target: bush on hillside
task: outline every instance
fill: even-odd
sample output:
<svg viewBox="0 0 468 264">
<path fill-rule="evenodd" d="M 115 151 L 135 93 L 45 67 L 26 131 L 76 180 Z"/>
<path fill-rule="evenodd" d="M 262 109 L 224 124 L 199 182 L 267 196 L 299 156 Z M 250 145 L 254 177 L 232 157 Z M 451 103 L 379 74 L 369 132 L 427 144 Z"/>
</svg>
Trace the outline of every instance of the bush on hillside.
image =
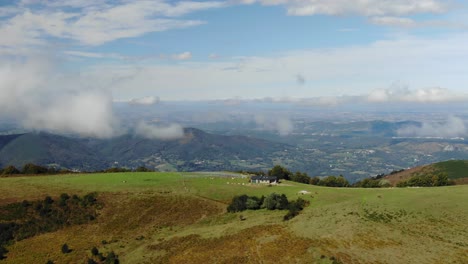
<svg viewBox="0 0 468 264">
<path fill-rule="evenodd" d="M 52 232 L 64 227 L 79 224 L 83 224 L 95 219 L 97 215 L 97 202 L 95 193 L 91 193 L 81 198 L 75 195 L 71 197 L 67 194 L 62 194 L 57 203 L 52 197 L 48 196 L 41 200 L 35 201 L 25 201 L 0 206 L 0 259 L 4 258 L 5 251 L 4 246 L 12 242 L 28 238 L 43 233 Z"/>
<path fill-rule="evenodd" d="M 310 183 L 310 179 L 311 179 L 304 171 L 304 173 L 297 171 L 299 172 L 294 173 L 291 177 L 291 179 L 292 181 L 301 183 L 308 184 Z"/>
<path fill-rule="evenodd" d="M 70 251 L 69 247 L 66 243 L 62 245 L 61 250 L 62 253 L 66 254 L 70 252 Z"/>
<path fill-rule="evenodd" d="M 323 178 L 315 177 L 311 178 L 308 182 L 312 185 L 324 186 L 331 187 L 350 187 L 350 185 L 348 181 L 341 175 L 339 176 L 328 176 Z"/>
<path fill-rule="evenodd" d="M 288 210 L 288 214 L 284 216 L 284 220 L 288 220 L 299 214 L 299 212 L 303 210 L 303 208 L 309 204 L 309 202 L 300 198 L 295 201 L 289 202 L 285 194 L 280 194 L 272 193 L 265 197 L 263 196 L 259 198 L 254 196 L 240 195 L 233 198 L 231 202 L 227 207 L 227 211 L 231 213 L 239 212 L 247 210 L 257 210 L 263 208 L 269 210 Z M 242 216 L 241 219 L 245 219 Z"/>
<path fill-rule="evenodd" d="M 426 174 L 418 175 L 414 176 L 407 180 L 399 182 L 396 187 L 423 187 L 444 186 L 453 185 L 453 181 L 449 180 L 447 174 L 443 173 L 439 173 L 437 174 Z"/>
<path fill-rule="evenodd" d="M 263 203 L 261 207 L 270 210 L 284 210 L 288 208 L 289 202 L 286 196 L 287 195 L 281 194 L 281 195 L 274 193 L 269 194 L 271 195 L 266 196 Z"/>
</svg>

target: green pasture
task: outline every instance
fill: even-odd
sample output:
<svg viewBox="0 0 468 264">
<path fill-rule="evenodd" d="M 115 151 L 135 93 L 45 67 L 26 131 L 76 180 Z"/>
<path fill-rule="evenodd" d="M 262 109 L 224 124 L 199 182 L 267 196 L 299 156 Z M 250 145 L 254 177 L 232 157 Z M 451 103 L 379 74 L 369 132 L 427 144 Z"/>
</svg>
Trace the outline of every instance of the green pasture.
<svg viewBox="0 0 468 264">
<path fill-rule="evenodd" d="M 425 188 L 386 188 L 378 189 L 321 187 L 286 181 L 274 186 L 250 184 L 247 177 L 237 174 L 219 172 L 215 173 L 144 172 L 133 173 L 72 174 L 68 175 L 13 177 L 0 178 L 0 202 L 17 201 L 39 197 L 46 195 L 57 196 L 63 192 L 80 194 L 92 192 L 103 193 L 107 195 L 126 195 L 130 197 L 149 197 L 160 195 L 181 197 L 188 196 L 211 200 L 227 204 L 233 196 L 243 194 L 260 196 L 269 194 L 273 192 L 286 194 L 290 200 L 300 197 L 310 201 L 310 205 L 298 216 L 287 222 L 282 221 L 283 212 L 262 210 L 245 212 L 234 214 L 223 213 L 207 217 L 189 226 L 160 231 L 156 233 L 143 233 L 148 241 L 136 241 L 133 236 L 127 240 L 126 249 L 116 248 L 115 250 L 122 255 L 122 259 L 137 263 L 142 260 L 142 255 L 151 256 L 152 251 L 148 251 L 147 245 L 171 238 L 196 234 L 203 238 L 222 237 L 227 234 L 235 234 L 257 226 L 280 225 L 298 237 L 308 239 L 317 252 L 316 260 L 320 259 L 320 255 L 337 256 L 342 260 L 359 261 L 355 263 L 461 263 L 468 258 L 468 185 Z M 17 248 L 26 250 L 27 246 L 21 243 L 16 243 Z M 241 213 L 246 221 L 238 221 Z M 300 191 L 308 192 L 301 195 Z"/>
</svg>

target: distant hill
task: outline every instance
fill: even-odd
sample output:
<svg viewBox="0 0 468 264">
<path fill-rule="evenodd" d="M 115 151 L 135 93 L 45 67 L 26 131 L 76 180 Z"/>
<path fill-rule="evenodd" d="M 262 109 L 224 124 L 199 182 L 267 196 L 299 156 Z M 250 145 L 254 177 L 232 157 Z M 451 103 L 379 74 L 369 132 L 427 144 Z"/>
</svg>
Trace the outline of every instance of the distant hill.
<svg viewBox="0 0 468 264">
<path fill-rule="evenodd" d="M 284 151 L 295 149 L 287 144 L 272 142 L 265 140 L 243 136 L 227 136 L 212 134 L 193 128 L 186 128 L 185 137 L 177 140 L 158 140 L 148 139 L 132 135 L 125 135 L 111 139 L 75 138 L 62 136 L 46 133 L 30 133 L 18 135 L 0 136 L 0 166 L 13 165 L 20 167 L 29 162 L 41 165 L 53 165 L 64 168 L 88 171 L 105 169 L 113 166 L 133 168 L 140 166 L 145 166 L 162 170 L 180 170 L 184 171 L 207 170 L 254 169 L 271 167 L 275 156 Z"/>
<path fill-rule="evenodd" d="M 408 179 L 414 176 L 425 174 L 443 173 L 447 174 L 448 178 L 455 181 L 457 185 L 458 184 L 468 184 L 468 160 L 450 160 L 448 161 L 440 162 L 423 166 L 420 166 L 387 176 L 384 178 L 390 181 L 393 186 L 400 182 Z"/>
</svg>

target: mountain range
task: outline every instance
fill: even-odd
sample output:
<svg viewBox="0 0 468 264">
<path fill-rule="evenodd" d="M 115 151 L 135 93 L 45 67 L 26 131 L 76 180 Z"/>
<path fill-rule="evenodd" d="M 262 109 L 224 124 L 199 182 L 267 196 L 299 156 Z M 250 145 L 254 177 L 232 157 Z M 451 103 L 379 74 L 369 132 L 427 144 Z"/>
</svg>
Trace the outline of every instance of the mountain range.
<svg viewBox="0 0 468 264">
<path fill-rule="evenodd" d="M 183 171 L 261 169 L 271 167 L 277 155 L 284 152 L 293 151 L 293 147 L 287 144 L 274 142 L 245 136 L 230 136 L 211 134 L 198 129 L 186 128 L 183 138 L 175 140 L 163 140 L 149 139 L 133 135 L 124 135 L 110 139 L 80 138 L 57 135 L 43 132 L 0 136 L 0 166 L 12 165 L 20 167 L 27 163 L 84 171 L 92 171 L 115 167 L 135 168 L 139 166 L 144 166 L 164 171 L 178 170 Z"/>
</svg>

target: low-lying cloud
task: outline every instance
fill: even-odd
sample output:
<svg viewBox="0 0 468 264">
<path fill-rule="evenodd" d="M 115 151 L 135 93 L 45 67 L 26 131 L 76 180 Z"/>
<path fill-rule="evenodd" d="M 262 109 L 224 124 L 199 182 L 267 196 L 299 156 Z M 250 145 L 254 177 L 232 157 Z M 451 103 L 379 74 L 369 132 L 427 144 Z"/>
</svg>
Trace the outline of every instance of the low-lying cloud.
<svg viewBox="0 0 468 264">
<path fill-rule="evenodd" d="M 111 93 L 101 89 L 74 87 L 78 82 L 63 80 L 73 80 L 74 76 L 65 76 L 53 73 L 54 66 L 48 58 L 38 57 L 31 57 L 26 59 L 16 61 L 12 63 L 0 63 L 0 111 L 3 117 L 17 120 L 20 125 L 27 129 L 32 130 L 48 131 L 56 133 L 68 133 L 94 137 L 111 137 L 117 134 L 119 123 L 113 112 Z"/>
<path fill-rule="evenodd" d="M 148 139 L 167 140 L 172 140 L 182 138 L 184 137 L 184 131 L 181 125 L 175 124 L 170 124 L 166 126 L 157 126 L 148 124 L 141 120 L 135 127 L 135 134 L 143 137 Z"/>
<path fill-rule="evenodd" d="M 293 132 L 294 128 L 294 125 L 292 121 L 288 118 L 284 117 L 280 117 L 268 115 L 259 114 L 254 117 L 255 122 L 259 128 L 266 130 L 275 131 L 282 136 L 286 136 Z"/>
<path fill-rule="evenodd" d="M 368 95 L 367 100 L 370 102 L 403 102 L 426 103 L 434 103 L 457 102 L 464 101 L 468 100 L 468 96 L 466 95 L 454 93 L 447 89 L 436 87 L 411 90 L 405 87 L 403 88 L 377 89 L 373 91 Z"/>
<path fill-rule="evenodd" d="M 131 105 L 143 105 L 145 106 L 158 104 L 160 102 L 160 98 L 156 96 L 148 96 L 146 97 L 130 99 L 128 103 Z"/>
<path fill-rule="evenodd" d="M 398 135 L 404 137 L 442 137 L 447 138 L 458 137 L 467 135 L 467 130 L 466 126 L 464 122 L 461 118 L 453 116 L 449 116 L 446 121 L 442 122 L 425 122 L 420 125 L 422 126 L 414 126 L 414 125 L 401 128 L 397 132 Z"/>
</svg>

